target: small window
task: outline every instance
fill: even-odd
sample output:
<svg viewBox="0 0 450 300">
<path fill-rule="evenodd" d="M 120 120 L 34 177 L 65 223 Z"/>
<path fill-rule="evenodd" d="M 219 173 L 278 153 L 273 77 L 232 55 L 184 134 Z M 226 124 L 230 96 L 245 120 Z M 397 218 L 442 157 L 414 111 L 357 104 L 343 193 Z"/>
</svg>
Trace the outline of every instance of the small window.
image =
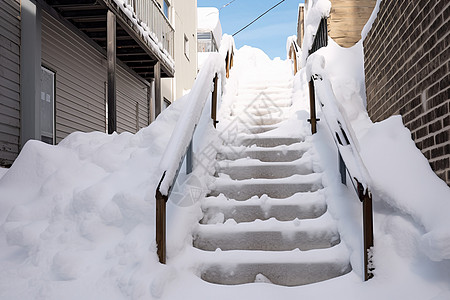
<svg viewBox="0 0 450 300">
<path fill-rule="evenodd" d="M 163 5 L 163 10 L 164 14 L 168 20 L 170 20 L 169 17 L 169 9 L 170 5 L 167 0 L 162 1 L 164 2 Z"/>
<path fill-rule="evenodd" d="M 185 34 L 184 36 L 184 53 L 187 59 L 189 60 L 189 40 Z"/>
</svg>

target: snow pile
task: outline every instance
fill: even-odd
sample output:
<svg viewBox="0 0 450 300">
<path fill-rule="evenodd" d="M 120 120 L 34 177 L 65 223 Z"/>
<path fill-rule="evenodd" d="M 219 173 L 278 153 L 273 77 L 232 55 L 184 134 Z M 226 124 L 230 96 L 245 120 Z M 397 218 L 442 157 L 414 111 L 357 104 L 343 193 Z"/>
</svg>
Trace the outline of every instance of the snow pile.
<svg viewBox="0 0 450 300">
<path fill-rule="evenodd" d="M 172 105 L 159 116 L 155 122 L 134 135 L 127 133 L 107 135 L 99 132 L 71 134 L 57 146 L 52 146 L 36 141 L 28 142 L 11 168 L 0 181 L 0 299 L 111 299 L 136 298 L 147 294 L 153 275 L 160 267 L 157 261 L 154 237 L 154 197 L 159 174 L 154 173 L 176 123 L 186 103 L 186 99 L 181 99 Z"/>
<path fill-rule="evenodd" d="M 214 38 L 217 43 L 217 47 L 220 48 L 222 34 L 222 30 L 220 21 L 219 16 L 219 10 L 214 7 L 197 7 L 198 22 L 197 27 L 198 32 L 211 32 Z"/>
</svg>

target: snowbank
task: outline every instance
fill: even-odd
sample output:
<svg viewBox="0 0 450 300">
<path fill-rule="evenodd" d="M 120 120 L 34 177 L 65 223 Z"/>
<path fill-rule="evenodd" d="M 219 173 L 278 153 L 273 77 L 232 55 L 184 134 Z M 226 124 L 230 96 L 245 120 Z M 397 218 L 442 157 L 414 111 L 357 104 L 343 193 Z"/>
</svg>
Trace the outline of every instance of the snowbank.
<svg viewBox="0 0 450 300">
<path fill-rule="evenodd" d="M 159 267 L 154 240 L 154 195 L 158 179 L 157 166 L 187 99 L 177 101 L 162 112 L 155 122 L 135 134 L 125 133 L 108 135 L 100 132 L 84 133 L 77 132 L 70 135 L 57 146 L 52 146 L 36 141 L 28 141 L 13 165 L 0 181 L 0 299 L 125 299 L 138 298 L 149 293 L 148 289 Z"/>
</svg>

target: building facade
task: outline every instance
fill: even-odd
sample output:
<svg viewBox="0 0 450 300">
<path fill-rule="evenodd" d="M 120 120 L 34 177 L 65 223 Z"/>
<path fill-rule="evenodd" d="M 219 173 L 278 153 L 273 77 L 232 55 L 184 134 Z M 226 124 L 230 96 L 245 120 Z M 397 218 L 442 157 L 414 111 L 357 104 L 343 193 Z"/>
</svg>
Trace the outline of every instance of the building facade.
<svg viewBox="0 0 450 300">
<path fill-rule="evenodd" d="M 348 0 L 344 1 L 340 0 L 330 0 L 331 4 L 330 14 L 327 20 L 328 35 L 338 44 L 343 47 L 350 47 L 357 43 L 361 38 L 361 32 L 363 28 L 370 16 L 376 3 L 376 0 Z M 300 4 L 299 8 L 298 19 L 299 21 L 297 29 L 298 44 L 302 45 L 304 33 L 304 19 L 309 9 L 315 0 L 305 0 L 305 4 Z"/>
<path fill-rule="evenodd" d="M 396 1 L 381 1 L 378 15 L 364 41 L 365 73 L 367 101 L 367 107 L 369 115 L 374 122 L 383 120 L 392 115 L 398 114 L 402 116 L 404 124 L 408 127 L 417 146 L 428 160 L 432 168 L 440 178 L 450 185 L 450 47 L 450 32 L 448 28 L 450 21 L 450 3 L 442 0 L 421 0 L 415 1 L 400 0 Z"/>
<path fill-rule="evenodd" d="M 7 0 L 1 2 L 0 9 L 0 166 L 10 166 L 27 140 L 34 138 L 54 145 L 73 131 L 134 132 L 147 125 L 161 110 L 162 105 L 161 78 L 175 76 L 173 27 L 164 15 L 165 6 L 159 7 L 156 1 L 134 0 L 128 8 L 121 0 L 56 1 L 52 0 Z"/>
<path fill-rule="evenodd" d="M 167 78 L 163 79 L 163 100 L 165 105 L 168 105 L 185 94 L 191 89 L 195 80 L 197 73 L 197 58 L 196 54 L 197 42 L 197 0 L 159 0 L 162 5 L 167 8 L 167 16 L 174 28 L 174 57 L 176 68 L 175 73 L 173 78 Z"/>
</svg>

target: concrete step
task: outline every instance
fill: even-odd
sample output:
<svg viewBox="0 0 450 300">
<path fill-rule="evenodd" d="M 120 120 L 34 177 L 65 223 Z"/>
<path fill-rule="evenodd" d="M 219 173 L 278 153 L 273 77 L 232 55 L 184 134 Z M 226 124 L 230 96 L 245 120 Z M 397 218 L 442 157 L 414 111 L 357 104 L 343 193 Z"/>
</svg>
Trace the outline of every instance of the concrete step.
<svg viewBox="0 0 450 300">
<path fill-rule="evenodd" d="M 313 173 L 313 165 L 312 161 L 308 155 L 305 155 L 301 158 L 292 162 L 262 162 L 256 159 L 243 159 L 232 161 L 227 160 L 219 162 L 217 166 L 217 173 L 221 173 L 230 176 L 230 178 L 238 180 L 256 178 L 266 178 L 271 179 L 288 177 L 296 174 L 305 175 Z"/>
<path fill-rule="evenodd" d="M 348 273 L 352 270 L 349 261 L 348 250 L 340 244 L 334 247 L 326 249 L 311 250 L 305 252 L 297 250 L 289 251 L 226 251 L 204 252 L 202 259 L 200 270 L 202 279 L 211 283 L 230 285 L 242 284 L 265 281 L 278 285 L 289 286 L 296 286 L 314 283 L 337 277 Z"/>
<path fill-rule="evenodd" d="M 288 162 L 296 160 L 302 157 L 305 152 L 310 149 L 310 146 L 302 143 L 296 143 L 289 146 L 283 145 L 268 148 L 266 147 L 257 147 L 233 146 L 227 145 L 222 147 L 217 155 L 217 160 L 236 160 L 242 158 L 246 158 L 257 159 L 264 162 Z"/>
<path fill-rule="evenodd" d="M 286 199 L 280 199 L 270 198 L 266 196 L 258 197 L 253 197 L 249 200 L 243 201 L 229 200 L 223 194 L 216 197 L 207 197 L 202 202 L 202 208 L 204 216 L 200 223 L 207 224 L 223 223 L 225 220 L 232 219 L 239 223 L 244 222 L 250 222 L 257 219 L 266 220 L 272 217 L 280 221 L 290 221 L 296 219 L 311 219 L 320 217 L 326 212 L 327 207 L 324 195 L 322 191 L 318 191 L 311 193 L 298 193 Z"/>
<path fill-rule="evenodd" d="M 241 145 L 248 147 L 255 145 L 255 146 L 260 147 L 266 147 L 266 148 L 279 146 L 282 145 L 286 145 L 286 146 L 301 142 L 300 138 L 285 137 L 261 135 L 247 135 L 243 136 L 239 136 L 232 144 L 240 146 Z"/>
<path fill-rule="evenodd" d="M 275 129 L 279 127 L 275 125 L 261 125 L 259 126 L 247 126 L 243 127 L 242 131 L 246 133 L 253 134 L 258 134 L 270 131 Z"/>
<path fill-rule="evenodd" d="M 298 249 L 305 251 L 315 249 L 322 249 L 331 247 L 340 243 L 340 238 L 337 229 L 328 214 L 325 214 L 316 219 L 285 221 L 279 221 L 273 218 L 264 221 L 258 220 L 251 222 L 237 223 L 231 219 L 222 224 L 206 225 L 199 225 L 194 234 L 194 247 L 204 250 L 213 251 L 217 249 L 226 250 L 251 250 L 274 251 L 284 251 Z"/>
<path fill-rule="evenodd" d="M 250 199 L 253 196 L 261 196 L 265 194 L 270 197 L 279 199 L 286 198 L 300 192 L 313 192 L 322 188 L 321 177 L 320 172 L 307 175 L 294 175 L 286 178 L 274 179 L 257 179 L 233 180 L 222 176 L 216 179 L 211 189 L 210 196 L 217 196 L 222 193 L 229 199 L 242 200 Z"/>
</svg>

